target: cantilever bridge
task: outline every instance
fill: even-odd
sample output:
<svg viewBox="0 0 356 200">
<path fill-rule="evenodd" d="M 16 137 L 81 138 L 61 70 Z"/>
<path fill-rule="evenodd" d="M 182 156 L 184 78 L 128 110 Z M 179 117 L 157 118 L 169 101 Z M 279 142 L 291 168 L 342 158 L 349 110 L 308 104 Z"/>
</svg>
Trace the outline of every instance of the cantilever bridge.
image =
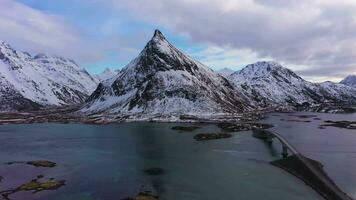
<svg viewBox="0 0 356 200">
<path fill-rule="evenodd" d="M 306 157 L 301 153 L 281 135 L 276 132 L 258 129 L 254 131 L 254 136 L 258 138 L 263 139 L 269 143 L 273 143 L 273 139 L 276 138 L 282 145 L 282 153 L 283 158 L 279 160 L 270 163 L 281 168 L 301 179 L 327 200 L 352 200 L 352 198 L 342 191 L 331 179 L 326 173 L 323 169 L 322 165 L 318 162 L 310 159 Z M 288 156 L 290 152 L 291 156 Z"/>
</svg>

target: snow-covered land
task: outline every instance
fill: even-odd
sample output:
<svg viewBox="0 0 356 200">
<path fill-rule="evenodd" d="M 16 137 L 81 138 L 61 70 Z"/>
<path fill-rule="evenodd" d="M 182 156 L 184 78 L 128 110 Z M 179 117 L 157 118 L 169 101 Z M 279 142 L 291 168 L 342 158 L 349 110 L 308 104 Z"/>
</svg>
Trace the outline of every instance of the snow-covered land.
<svg viewBox="0 0 356 200">
<path fill-rule="evenodd" d="M 320 83 L 312 83 L 303 79 L 292 71 L 275 62 L 258 62 L 247 66 L 243 69 L 234 73 L 229 77 L 234 83 L 237 89 L 249 97 L 251 104 L 255 105 L 255 106 L 264 108 L 273 107 L 285 107 L 283 108 L 294 107 L 304 105 L 309 105 L 327 103 L 352 104 L 356 104 L 356 90 L 350 87 L 340 84 L 330 82 Z"/>
<path fill-rule="evenodd" d="M 222 69 L 216 71 L 216 72 L 221 75 L 225 77 L 227 77 L 234 73 L 235 71 L 229 68 L 224 68 Z"/>
<path fill-rule="evenodd" d="M 121 71 L 119 70 L 114 70 L 114 71 L 109 68 L 106 68 L 104 71 L 98 74 L 94 74 L 96 75 L 92 76 L 98 80 L 98 82 L 100 82 L 104 81 L 113 77 Z"/>
<path fill-rule="evenodd" d="M 356 75 L 350 75 L 348 76 L 339 83 L 355 88 L 356 88 Z"/>
<path fill-rule="evenodd" d="M 192 114 L 196 115 L 243 112 L 249 110 L 251 107 L 247 105 L 247 101 L 233 86 L 228 80 L 202 64 L 192 59 L 180 51 L 168 42 L 161 32 L 156 30 L 154 36 L 147 44 L 141 53 L 125 67 L 114 77 L 99 84 L 98 88 L 89 98 L 87 104 L 83 106 L 82 111 L 88 113 L 99 113 L 129 115 L 151 116 L 156 115 L 178 116 L 182 114 Z"/>
<path fill-rule="evenodd" d="M 0 94 L 0 100 L 3 104 L 0 110 L 17 110 L 18 107 L 26 107 L 25 105 L 12 105 L 12 101 L 8 100 L 15 98 L 17 103 L 20 104 L 23 102 L 29 105 L 51 106 L 53 105 L 57 106 L 71 104 L 81 103 L 94 91 L 97 86 L 97 82 L 91 77 L 85 69 L 80 67 L 72 60 L 56 56 L 50 56 L 43 54 L 39 54 L 33 57 L 29 53 L 16 51 L 9 45 L 4 42 L 0 42 L 0 79 L 1 83 Z"/>
</svg>

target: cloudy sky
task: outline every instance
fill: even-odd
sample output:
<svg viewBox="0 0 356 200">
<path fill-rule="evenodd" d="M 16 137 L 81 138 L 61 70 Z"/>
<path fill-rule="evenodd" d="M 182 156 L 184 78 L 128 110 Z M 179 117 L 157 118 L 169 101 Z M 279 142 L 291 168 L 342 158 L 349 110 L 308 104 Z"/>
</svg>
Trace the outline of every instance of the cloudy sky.
<svg viewBox="0 0 356 200">
<path fill-rule="evenodd" d="M 337 1 L 333 0 L 216 0 L 60 0 L 56 1 L 40 0 L 0 0 L 0 40 L 8 42 L 17 49 L 33 53 L 40 52 L 65 56 L 74 59 L 92 73 L 97 73 L 108 67 L 114 69 L 121 68 L 137 55 L 152 35 L 156 28 L 160 29 L 172 43 L 185 52 L 214 69 L 220 69 L 226 67 L 236 70 L 240 69 L 246 65 L 261 60 L 274 60 L 292 69 L 309 81 L 322 81 L 327 80 L 338 81 L 348 74 L 356 74 L 356 1 L 352 0 Z"/>
</svg>

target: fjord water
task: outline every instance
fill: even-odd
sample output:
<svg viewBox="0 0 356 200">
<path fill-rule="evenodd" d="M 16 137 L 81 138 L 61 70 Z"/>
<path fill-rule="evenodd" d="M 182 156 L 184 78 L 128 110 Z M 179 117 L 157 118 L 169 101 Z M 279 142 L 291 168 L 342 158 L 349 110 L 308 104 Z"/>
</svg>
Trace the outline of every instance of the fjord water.
<svg viewBox="0 0 356 200">
<path fill-rule="evenodd" d="M 9 125 L 0 126 L 0 175 L 4 178 L 0 185 L 0 191 L 16 187 L 33 179 L 39 175 L 60 180 L 66 180 L 66 185 L 54 191 L 44 191 L 36 193 L 26 192 L 20 192 L 10 196 L 11 199 L 42 200 L 115 200 L 134 196 L 141 191 L 156 191 L 161 199 L 197 200 L 208 199 L 321 199 L 316 193 L 302 182 L 289 174 L 269 164 L 269 162 L 279 158 L 277 154 L 280 149 L 277 142 L 271 150 L 264 142 L 252 137 L 250 131 L 235 133 L 233 138 L 201 142 L 194 141 L 193 136 L 198 133 L 221 131 L 214 124 L 200 125 L 204 128 L 190 132 L 171 131 L 171 127 L 183 124 L 167 123 L 123 123 L 108 125 L 52 124 Z M 272 129 L 281 133 L 302 152 L 308 156 L 323 163 L 327 172 L 340 187 L 350 195 L 355 197 L 356 174 L 354 170 L 356 166 L 356 135 L 354 131 L 330 127 L 326 129 L 318 129 L 321 120 L 313 120 L 309 123 L 284 121 L 279 119 L 296 118 L 288 114 L 271 114 L 265 121 L 276 126 Z M 13 161 L 28 161 L 31 160 L 49 160 L 55 162 L 59 165 L 53 168 L 39 168 L 22 164 L 7 165 L 2 163 Z M 356 115 L 340 115 L 318 114 L 322 120 L 349 120 L 355 119 Z M 160 175 L 149 175 L 143 171 L 149 168 L 161 168 L 164 172 Z"/>
<path fill-rule="evenodd" d="M 356 134 L 356 130 L 333 127 L 326 127 L 324 130 L 319 128 L 320 124 L 326 124 L 323 122 L 327 120 L 336 121 L 344 120 L 349 121 L 356 121 L 356 114 L 339 114 L 307 113 L 293 113 L 277 114 L 270 114 L 268 118 L 263 121 L 276 125 L 272 129 L 287 138 L 289 142 L 295 146 L 301 153 L 309 158 L 319 161 L 324 167 L 324 169 L 330 178 L 345 192 L 354 199 L 356 199 Z M 315 115 L 315 117 L 310 117 L 306 119 L 295 117 L 305 115 Z M 297 122 L 299 121 L 310 121 L 308 122 Z"/>
</svg>

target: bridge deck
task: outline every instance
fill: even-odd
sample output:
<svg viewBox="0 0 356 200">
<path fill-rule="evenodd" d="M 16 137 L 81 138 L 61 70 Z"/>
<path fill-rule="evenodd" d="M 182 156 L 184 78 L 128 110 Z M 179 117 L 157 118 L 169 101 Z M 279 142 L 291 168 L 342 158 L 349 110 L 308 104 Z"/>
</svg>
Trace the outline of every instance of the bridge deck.
<svg viewBox="0 0 356 200">
<path fill-rule="evenodd" d="M 313 176 L 311 177 L 307 177 L 302 174 L 296 174 L 302 171 L 297 169 L 294 171 L 293 166 L 286 169 L 286 167 L 280 167 L 297 176 L 313 188 L 326 199 L 335 200 L 353 200 L 345 193 L 331 180 L 323 170 L 321 164 L 318 168 L 315 164 L 316 161 L 312 162 L 310 158 L 309 160 L 282 136 L 276 132 L 263 130 L 256 130 L 260 132 L 259 133 L 263 132 L 269 134 L 278 139 L 281 143 L 287 147 L 289 151 L 293 154 L 297 161 L 301 163 L 301 165 L 305 168 L 303 172 L 307 172 L 308 176 Z"/>
</svg>

